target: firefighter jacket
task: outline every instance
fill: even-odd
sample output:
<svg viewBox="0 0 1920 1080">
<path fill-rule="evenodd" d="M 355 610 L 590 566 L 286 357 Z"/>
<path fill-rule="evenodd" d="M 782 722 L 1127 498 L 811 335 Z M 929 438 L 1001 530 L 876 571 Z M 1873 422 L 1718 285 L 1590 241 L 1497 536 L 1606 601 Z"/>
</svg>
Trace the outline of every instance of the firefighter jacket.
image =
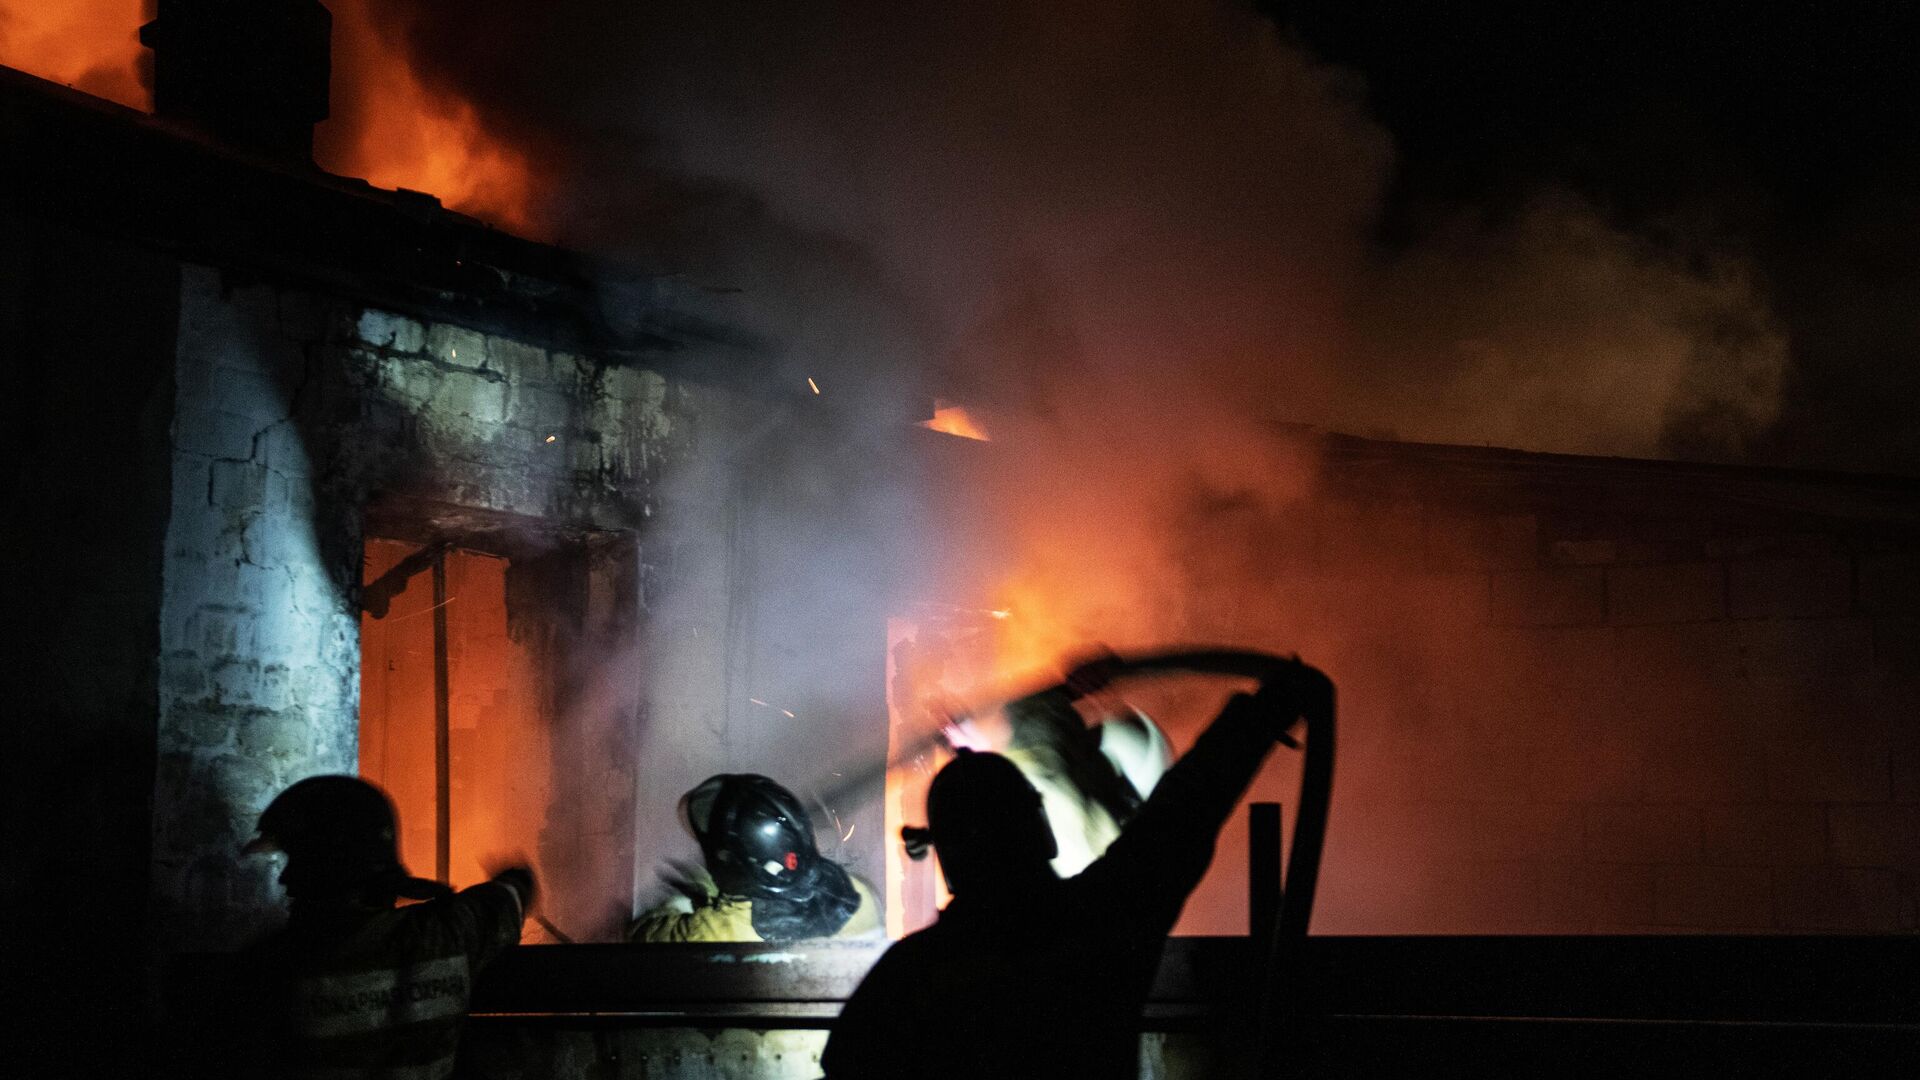
<svg viewBox="0 0 1920 1080">
<path fill-rule="evenodd" d="M 755 928 L 752 898 L 721 895 L 708 877 L 701 883 L 709 892 L 697 901 L 684 895 L 677 896 L 643 914 L 631 927 L 630 940 L 640 943 L 707 942 L 759 942 L 765 940 Z M 848 875 L 860 902 L 851 916 L 838 930 L 823 936 L 838 939 L 877 937 L 884 933 L 879 904 L 871 886 L 856 876 Z"/>
<path fill-rule="evenodd" d="M 287 927 L 247 951 L 242 957 L 256 1026 L 249 1054 L 269 1076 L 380 1080 L 439 1080 L 451 1074 L 475 976 L 493 959 L 520 939 L 524 902 L 515 886 L 497 879 L 436 900 L 390 909 L 330 907 L 295 912 Z"/>
<path fill-rule="evenodd" d="M 1084 748 L 1043 740 L 1023 740 L 1001 751 L 1039 792 L 1058 850 L 1051 867 L 1063 878 L 1079 874 L 1108 849 L 1132 815 L 1125 803 L 1149 795 L 1167 766 L 1170 755 L 1164 735 L 1150 717 L 1136 711 L 1132 715 L 1112 718 L 1094 727 L 1097 743 Z M 1125 799 L 1104 798 L 1080 779 L 1087 773 L 1083 764 L 1074 760 L 1075 753 L 1085 757 L 1100 754 L 1114 781 L 1125 781 Z"/>
<path fill-rule="evenodd" d="M 845 1005 L 822 1059 L 829 1080 L 911 1076 L 918 1080 L 952 1077 L 1131 1077 L 1138 1072 L 1138 1021 L 1167 936 L 1187 897 L 1210 863 L 1217 833 L 1273 744 L 1271 723 L 1248 707 L 1229 707 L 1161 780 L 1135 818 L 1101 857 L 1072 879 L 1043 876 L 1025 890 L 956 895 L 933 925 L 901 940 L 884 954 Z"/>
</svg>

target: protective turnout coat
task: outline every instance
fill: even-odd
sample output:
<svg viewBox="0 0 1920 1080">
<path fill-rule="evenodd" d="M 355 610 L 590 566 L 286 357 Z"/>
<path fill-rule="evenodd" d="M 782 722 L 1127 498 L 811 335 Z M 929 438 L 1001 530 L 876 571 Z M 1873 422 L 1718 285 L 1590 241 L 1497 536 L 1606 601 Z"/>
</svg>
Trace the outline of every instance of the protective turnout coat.
<svg viewBox="0 0 1920 1080">
<path fill-rule="evenodd" d="M 631 940 L 644 943 L 706 942 L 759 942 L 764 940 L 753 923 L 753 899 L 744 897 L 721 895 L 707 878 L 702 884 L 710 891 L 700 904 L 686 896 L 677 896 L 645 913 L 634 923 L 630 931 Z M 879 937 L 884 933 L 878 901 L 871 887 L 858 877 L 848 875 L 859 898 L 859 906 L 844 925 L 826 937 L 837 939 Z"/>
<path fill-rule="evenodd" d="M 1121 833 L 1124 822 L 1103 800 L 1077 782 L 1070 758 L 1075 749 L 1041 740 L 1024 740 L 1000 752 L 1017 767 L 1039 793 L 1058 849 L 1051 866 L 1062 878 L 1079 874 L 1104 852 Z M 1129 794 L 1142 799 L 1150 795 L 1172 757 L 1165 736 L 1151 719 L 1138 711 L 1109 719 L 1095 727 L 1097 752 L 1131 788 Z"/>
<path fill-rule="evenodd" d="M 296 911 L 288 926 L 242 954 L 247 1032 L 248 1072 L 270 1076 L 426 1080 L 450 1076 L 475 977 L 495 956 L 519 941 L 523 915 L 520 893 L 497 879 L 436 900 L 390 909 L 332 907 Z"/>
</svg>

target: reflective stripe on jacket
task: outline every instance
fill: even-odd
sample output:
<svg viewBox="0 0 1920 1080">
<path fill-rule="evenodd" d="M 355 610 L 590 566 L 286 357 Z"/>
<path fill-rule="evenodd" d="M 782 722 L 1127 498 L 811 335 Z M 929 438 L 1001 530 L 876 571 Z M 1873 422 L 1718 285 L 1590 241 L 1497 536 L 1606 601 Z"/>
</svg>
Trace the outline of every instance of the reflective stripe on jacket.
<svg viewBox="0 0 1920 1080">
<path fill-rule="evenodd" d="M 752 923 L 752 900 L 723 895 L 696 909 L 685 896 L 677 896 L 642 915 L 635 923 L 630 934 L 630 940 L 645 943 L 703 942 L 710 943 L 763 941 Z M 871 887 L 858 876 L 848 875 L 861 902 L 851 917 L 831 938 L 843 939 L 877 936 L 885 933 L 878 901 Z"/>
<path fill-rule="evenodd" d="M 346 909 L 299 911 L 286 927 L 242 956 L 254 1000 L 242 1004 L 254 1010 L 260 1063 L 269 1075 L 334 1080 L 441 1080 L 453 1072 L 456 1052 L 475 977 L 499 953 L 519 940 L 522 918 L 520 898 L 510 886 L 492 881 L 437 900 L 386 910 Z"/>
</svg>

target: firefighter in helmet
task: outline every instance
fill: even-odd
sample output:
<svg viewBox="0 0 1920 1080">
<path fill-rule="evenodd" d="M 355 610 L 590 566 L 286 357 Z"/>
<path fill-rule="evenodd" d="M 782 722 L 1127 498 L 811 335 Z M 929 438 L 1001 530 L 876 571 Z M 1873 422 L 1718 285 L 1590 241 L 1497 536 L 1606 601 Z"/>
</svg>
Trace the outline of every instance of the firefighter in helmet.
<svg viewBox="0 0 1920 1080">
<path fill-rule="evenodd" d="M 1333 685 L 1321 672 L 1294 661 L 1269 672 L 1256 694 L 1236 696 L 1161 779 L 1107 850 L 1077 875 L 1062 879 L 1050 864 L 1058 852 L 1041 795 L 1008 757 L 986 752 L 960 753 L 935 776 L 927 795 L 928 828 L 903 832 L 908 842 L 935 850 L 954 896 L 935 923 L 894 943 L 844 1005 L 821 1059 L 829 1080 L 905 1077 L 1115 1078 L 1139 1075 L 1139 1020 L 1168 932 L 1211 860 L 1218 832 L 1272 748 L 1298 716 L 1332 715 Z"/>
<path fill-rule="evenodd" d="M 792 792 L 767 777 L 754 774 L 722 774 L 709 778 L 684 796 L 679 805 L 681 819 L 701 847 L 704 866 L 681 869 L 688 880 L 673 882 L 679 894 L 635 920 L 628 935 L 634 942 L 788 942 L 811 939 L 876 936 L 884 932 L 878 902 L 871 887 L 819 852 L 809 814 Z"/>
<path fill-rule="evenodd" d="M 260 817 L 257 836 L 245 849 L 246 854 L 279 852 L 287 859 L 280 877 L 291 903 L 286 927 L 245 951 L 242 966 L 256 1023 L 245 1050 L 255 1069 L 270 1075 L 406 1076 L 436 1079 L 450 1075 L 475 976 L 505 949 L 517 943 L 534 891 L 533 873 L 523 865 L 504 869 L 484 883 L 456 892 L 442 884 L 409 876 L 397 856 L 395 810 L 383 790 L 355 776 L 319 776 L 300 781 L 277 796 Z M 400 898 L 419 902 L 396 907 Z"/>
</svg>

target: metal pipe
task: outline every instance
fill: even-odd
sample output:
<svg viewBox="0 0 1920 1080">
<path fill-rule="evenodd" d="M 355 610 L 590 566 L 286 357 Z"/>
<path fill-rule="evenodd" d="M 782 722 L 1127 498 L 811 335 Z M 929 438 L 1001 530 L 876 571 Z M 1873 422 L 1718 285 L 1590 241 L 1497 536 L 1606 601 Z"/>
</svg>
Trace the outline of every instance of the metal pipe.
<svg viewBox="0 0 1920 1080">
<path fill-rule="evenodd" d="M 1249 936 L 1256 942 L 1270 942 L 1282 900 L 1282 807 L 1278 802 L 1255 802 L 1249 804 L 1248 871 Z"/>
<path fill-rule="evenodd" d="M 450 838 L 451 826 L 450 803 L 450 693 L 448 661 L 448 633 L 446 613 L 447 581 L 445 550 L 441 549 L 435 555 L 432 563 L 435 719 L 434 736 L 436 803 L 436 879 L 450 885 Z"/>
<path fill-rule="evenodd" d="M 1332 790 L 1337 703 L 1330 699 L 1325 713 L 1311 712 L 1305 715 L 1305 743 L 1282 734 L 1280 742 L 1303 750 L 1301 788 L 1278 912 L 1273 921 L 1259 978 L 1260 1001 L 1256 1061 L 1261 1077 L 1275 1076 L 1294 1065 L 1294 1059 L 1281 1055 L 1282 1036 L 1298 1036 L 1300 965 L 1312 912 Z M 1284 675 L 1284 669 L 1299 661 L 1267 653 L 1227 648 L 1201 648 L 1169 651 L 1116 660 L 1108 673 L 1108 679 L 1169 671 L 1186 671 L 1263 680 Z M 1076 694 L 1079 688 L 1070 685 L 1060 688 Z"/>
<path fill-rule="evenodd" d="M 1302 1038 L 1300 999 L 1302 964 L 1325 836 L 1333 779 L 1336 703 L 1330 700 L 1325 715 L 1307 714 L 1300 794 L 1284 885 L 1284 897 L 1272 931 L 1260 993 L 1262 1002 L 1258 1063 L 1262 1078 L 1302 1076 L 1299 1055 L 1282 1053 L 1284 1043 Z"/>
<path fill-rule="evenodd" d="M 1307 936 L 1325 837 L 1333 780 L 1335 741 L 1335 714 L 1331 707 L 1325 716 L 1306 716 L 1306 743 L 1303 757 L 1300 800 L 1293 831 L 1294 841 L 1287 863 L 1284 900 L 1276 930 L 1276 942 L 1290 942 L 1295 949 Z"/>
</svg>

